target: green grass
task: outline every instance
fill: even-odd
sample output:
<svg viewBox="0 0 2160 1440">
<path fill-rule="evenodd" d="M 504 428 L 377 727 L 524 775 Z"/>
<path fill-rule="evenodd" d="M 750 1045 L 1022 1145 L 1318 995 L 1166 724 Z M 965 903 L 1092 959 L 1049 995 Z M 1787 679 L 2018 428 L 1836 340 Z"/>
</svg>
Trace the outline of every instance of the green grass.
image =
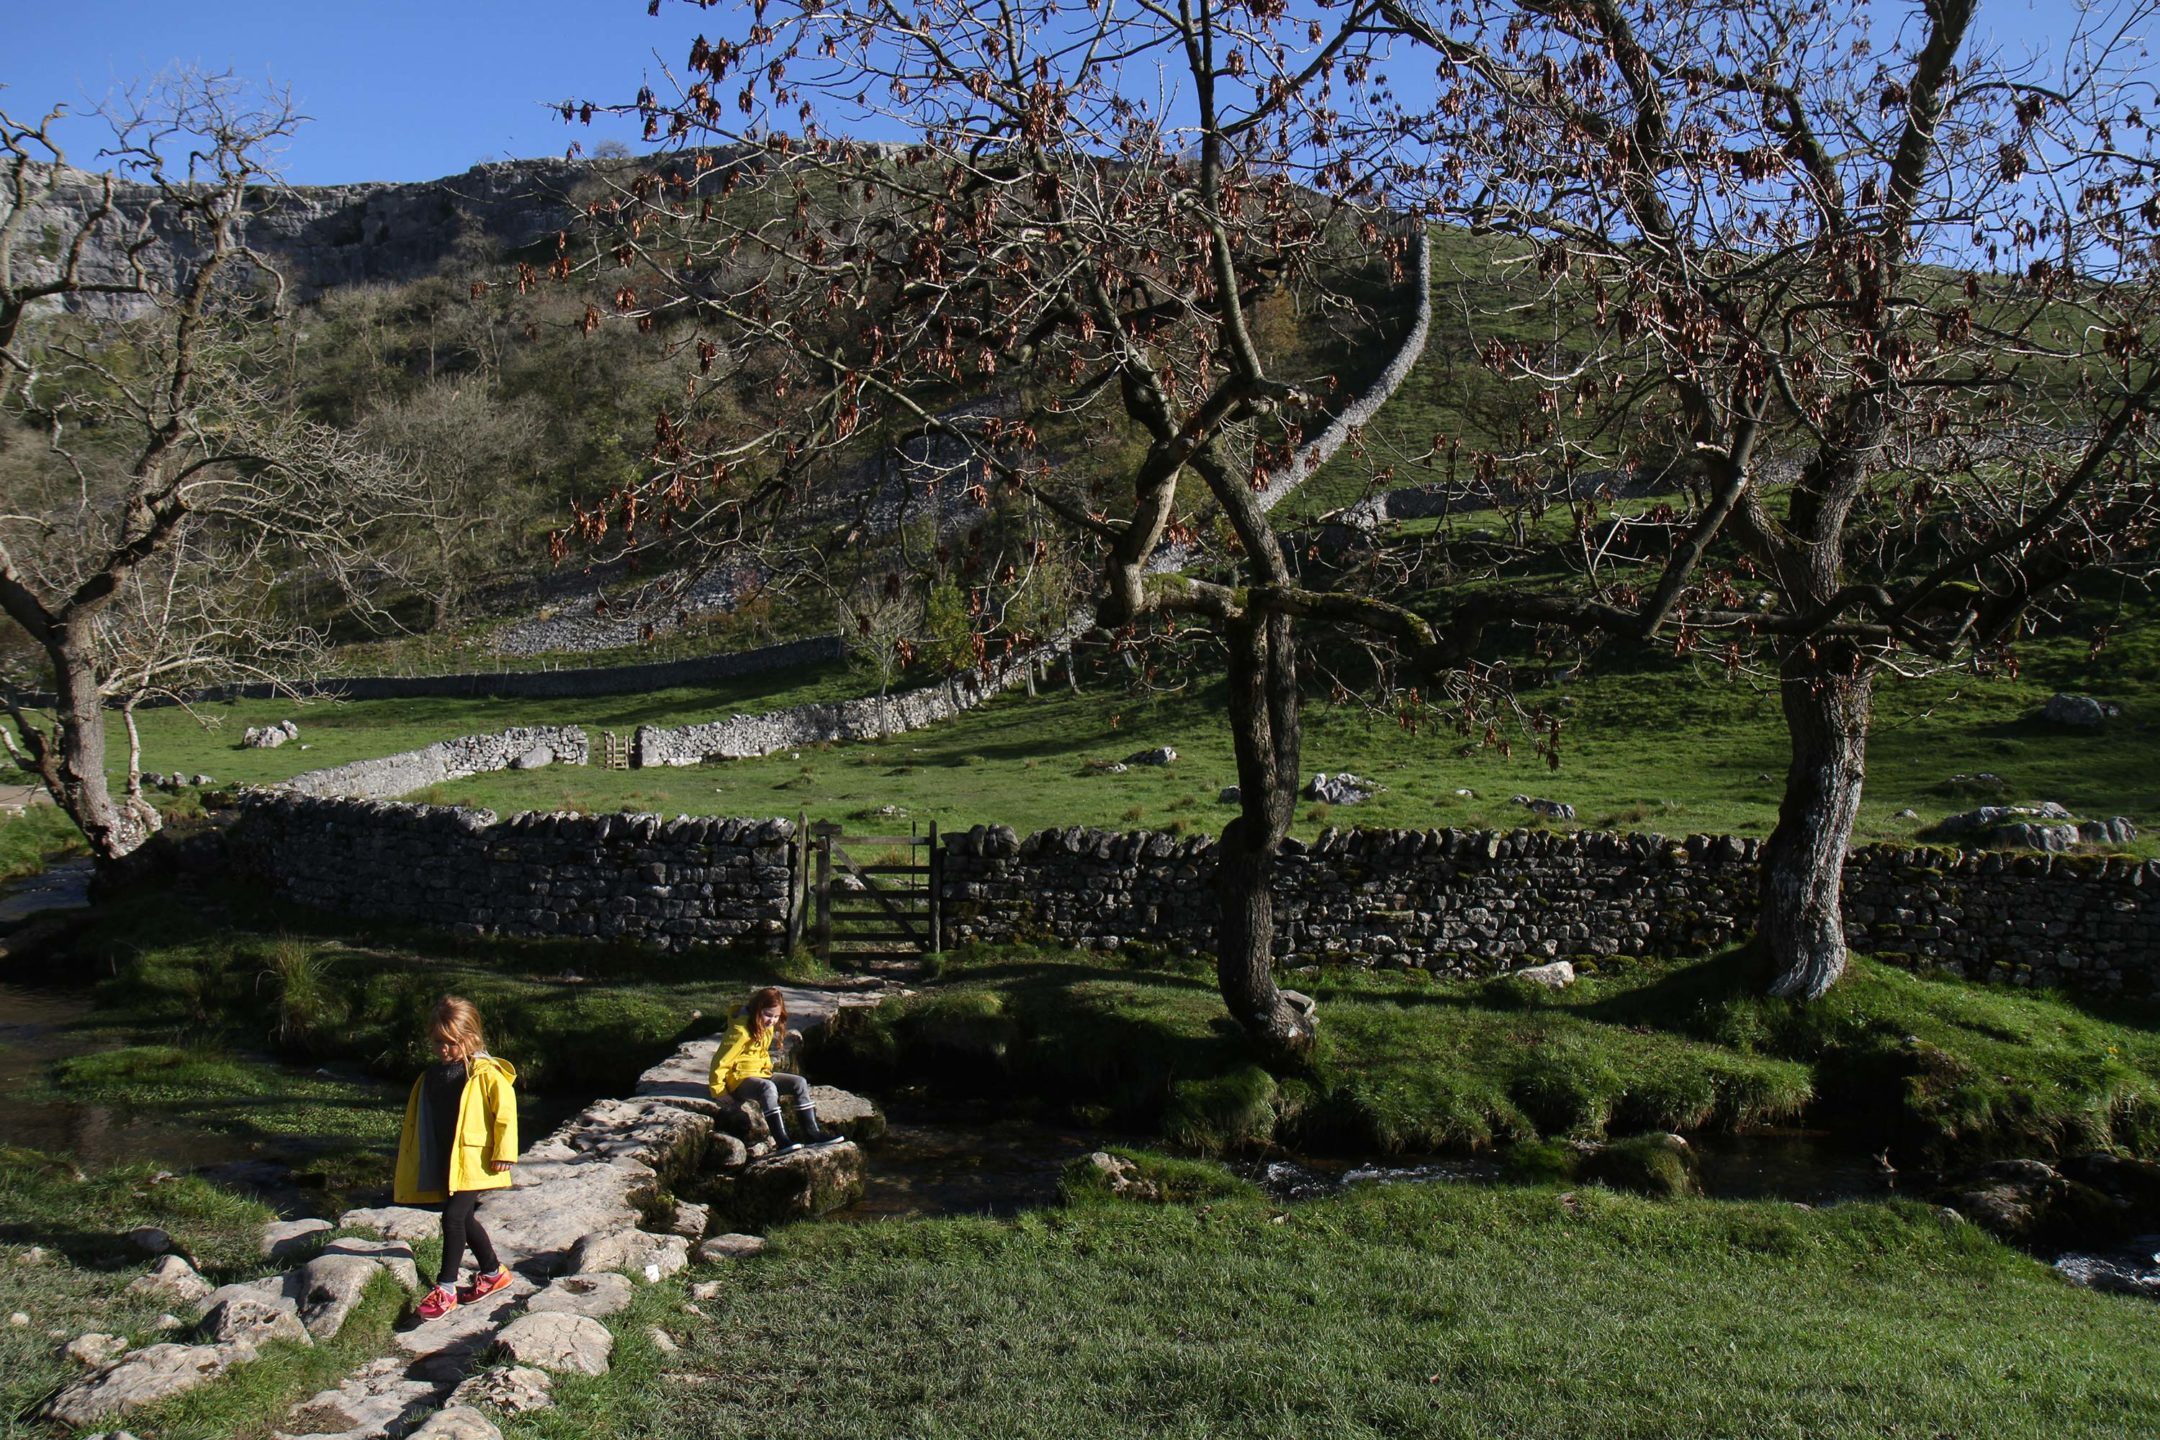
<svg viewBox="0 0 2160 1440">
<path fill-rule="evenodd" d="M 1275 1145 L 1356 1153 L 1485 1150 L 1552 1136 L 1587 1140 L 1644 1132 L 1730 1129 L 1805 1118 L 1855 1145 L 1890 1146 L 1907 1159 L 2070 1153 L 2097 1148 L 2160 1156 L 2160 1014 L 2140 1005 L 2088 1006 L 2065 997 L 1914 975 L 1861 958 L 1829 998 L 1812 1006 L 1765 998 L 1753 962 L 1740 953 L 1687 962 L 1613 962 L 1557 995 L 1513 981 L 1436 981 L 1419 972 L 1388 976 L 1317 972 L 1296 982 L 1320 1001 L 1320 1042 L 1307 1071 L 1275 1077 L 1256 1066 L 1202 967 L 1053 952 L 985 950 L 950 958 L 936 986 L 843 1019 L 813 1061 L 820 1074 L 881 1092 L 906 1083 L 1042 1106 L 1209 1152 Z"/>
<path fill-rule="evenodd" d="M 243 1140 L 250 1152 L 323 1175 L 332 1188 L 384 1185 L 410 1079 L 425 1062 L 426 1015 L 440 994 L 462 993 L 479 1004 L 492 1050 L 518 1066 L 521 1112 L 530 1137 L 593 1096 L 619 1094 L 684 1038 L 711 1033 L 751 987 L 802 972 L 790 963 L 707 952 L 684 958 L 623 946 L 466 941 L 391 928 L 371 929 L 262 903 L 239 886 L 133 892 L 104 904 L 52 979 L 93 975 L 95 1008 L 79 1023 L 86 1052 L 58 1062 L 29 1098 L 101 1105 L 155 1120 L 165 1132 L 199 1130 Z"/>
<path fill-rule="evenodd" d="M 84 852 L 87 848 L 80 832 L 56 805 L 34 804 L 26 807 L 20 815 L 0 817 L 0 882 L 35 874 L 57 859 Z"/>
<path fill-rule="evenodd" d="M 44 1435 L 54 1428 L 26 1420 L 24 1413 L 80 1371 L 55 1353 L 67 1340 L 88 1331 L 122 1334 L 135 1346 L 173 1338 L 154 1324 L 160 1314 L 174 1308 L 172 1296 L 128 1293 L 127 1286 L 147 1265 L 121 1238 L 141 1224 L 163 1227 L 214 1283 L 249 1278 L 265 1269 L 256 1249 L 259 1229 L 271 1215 L 265 1208 L 193 1177 L 164 1174 L 145 1164 L 83 1177 L 64 1159 L 10 1147 L 0 1152 L 0 1311 L 28 1315 L 29 1325 L 0 1328 L 0 1435 Z M 25 1263 L 19 1257 L 32 1246 L 47 1252 L 41 1263 Z"/>
<path fill-rule="evenodd" d="M 862 684 L 841 664 L 811 666 L 721 683 L 627 695 L 564 700 L 435 698 L 373 701 L 246 700 L 195 707 L 194 714 L 214 722 L 208 729 L 186 710 L 170 707 L 140 712 L 144 768 L 155 772 L 209 773 L 219 784 L 271 784 L 301 772 L 415 749 L 440 740 L 520 726 L 583 724 L 596 733 L 606 727 L 626 735 L 639 724 L 680 725 L 744 710 L 757 711 L 819 701 L 846 700 L 862 693 Z M 275 749 L 246 749 L 239 746 L 244 730 L 291 718 L 300 726 L 300 739 Z M 125 746 L 114 744 L 108 756 L 116 781 L 125 760 Z"/>
<path fill-rule="evenodd" d="M 845 823 L 888 803 L 948 829 L 998 822 L 1027 830 L 1075 824 L 1216 832 L 1232 812 L 1216 796 L 1236 779 L 1219 682 L 1202 675 L 1187 694 L 1144 700 L 1106 689 L 1005 697 L 971 713 L 908 735 L 670 770 L 553 769 L 479 776 L 430 791 L 430 798 L 512 811 L 569 808 L 758 816 L 796 814 Z M 1589 671 L 1564 685 L 1525 686 L 1526 698 L 1567 716 L 1560 769 L 1548 770 L 1523 730 L 1502 726 L 1503 750 L 1430 720 L 1415 735 L 1355 704 L 1308 703 L 1304 719 L 1303 771 L 1353 772 L 1389 787 L 1369 802 L 1320 814 L 1301 802 L 1295 832 L 1308 838 L 1325 826 L 1513 828 L 1537 822 L 1508 798 L 1519 792 L 1573 803 L 1583 828 L 1766 835 L 1775 823 L 1789 748 L 1775 694 L 1683 661 L 1643 659 Z M 2054 688 L 2130 697 L 2160 687 L 2160 649 L 2134 639 L 2085 664 L 2081 646 L 2035 647 L 2020 680 L 1950 674 L 1881 689 L 1857 839 L 1899 841 L 1977 801 L 1947 788 L 1951 775 L 1982 770 L 2003 775 L 2012 801 L 2057 800 L 2083 816 L 2128 815 L 2149 831 L 2160 819 L 2160 723 L 2135 711 L 2098 732 L 2065 731 L 2034 718 Z M 1109 775 L 1089 766 L 1166 743 L 1180 752 L 1176 765 Z M 2142 838 L 2137 853 L 2160 853 Z"/>
<path fill-rule="evenodd" d="M 509 1437 L 786 1435 L 1272 1437 L 1350 1436 L 1583 1437 L 2104 1436 L 2150 1433 L 2160 1422 L 2160 1389 L 2152 1379 L 2150 1302 L 2076 1291 L 2035 1262 L 1921 1206 L 1856 1204 L 1811 1213 L 1789 1205 L 1647 1201 L 1596 1190 L 1384 1186 L 1287 1209 L 1228 1196 L 1197 1207 L 1092 1202 L 1007 1223 L 949 1220 L 793 1227 L 762 1257 L 725 1268 L 719 1294 L 687 1313 L 682 1280 L 648 1288 L 613 1322 L 617 1347 L 608 1376 L 558 1381 L 555 1407 L 504 1423 Z M 663 1354 L 646 1333 L 661 1325 L 682 1348 Z"/>
</svg>

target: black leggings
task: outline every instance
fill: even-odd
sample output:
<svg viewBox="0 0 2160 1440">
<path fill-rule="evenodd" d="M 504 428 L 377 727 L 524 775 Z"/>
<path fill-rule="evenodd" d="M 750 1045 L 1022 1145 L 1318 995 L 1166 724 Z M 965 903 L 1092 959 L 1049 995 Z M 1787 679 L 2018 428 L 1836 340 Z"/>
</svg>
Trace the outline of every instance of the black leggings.
<svg viewBox="0 0 2160 1440">
<path fill-rule="evenodd" d="M 476 1211 L 481 1191 L 453 1192 L 444 1208 L 442 1218 L 442 1259 L 438 1274 L 438 1284 L 447 1286 L 455 1283 L 465 1251 L 469 1245 L 480 1274 L 494 1273 L 500 1263 L 490 1238 L 479 1222 Z"/>
</svg>

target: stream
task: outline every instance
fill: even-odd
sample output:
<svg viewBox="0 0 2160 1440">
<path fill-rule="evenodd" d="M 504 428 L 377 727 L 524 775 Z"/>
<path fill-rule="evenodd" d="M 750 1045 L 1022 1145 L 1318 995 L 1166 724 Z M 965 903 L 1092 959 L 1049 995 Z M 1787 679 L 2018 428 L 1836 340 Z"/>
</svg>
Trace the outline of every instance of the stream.
<svg viewBox="0 0 2160 1440">
<path fill-rule="evenodd" d="M 0 983 L 0 1091 L 11 1099 L 0 1119 L 0 1142 L 68 1156 L 89 1170 L 142 1161 L 192 1171 L 255 1193 L 286 1214 L 333 1213 L 345 1198 L 321 1190 L 240 1139 L 159 1121 L 121 1106 L 59 1098 L 21 1098 L 44 1091 L 55 1063 L 123 1043 L 97 1032 L 88 992 Z M 1071 1161 L 1121 1138 L 1069 1124 L 998 1118 L 978 1108 L 957 1109 L 896 1102 L 888 1111 L 888 1133 L 865 1147 L 869 1164 L 863 1198 L 828 1218 L 844 1222 L 961 1215 L 1003 1217 L 1057 1203 L 1061 1173 Z M 1823 1132 L 1768 1129 L 1749 1133 L 1690 1137 L 1703 1192 L 1711 1198 L 1784 1201 L 1815 1206 L 1879 1199 L 1891 1192 L 1870 1158 L 1835 1146 Z M 1278 1202 L 1307 1201 L 1367 1183 L 1491 1184 L 1504 1178 L 1501 1163 L 1485 1157 L 1408 1156 L 1374 1159 L 1280 1156 L 1239 1162 L 1234 1168 Z M 2160 1298 L 2160 1235 L 2145 1235 L 2113 1247 L 2042 1254 L 2069 1281 L 2091 1287 Z M 89 872 L 87 862 L 55 867 L 0 894 L 0 929 L 40 912 L 82 905 Z"/>
</svg>

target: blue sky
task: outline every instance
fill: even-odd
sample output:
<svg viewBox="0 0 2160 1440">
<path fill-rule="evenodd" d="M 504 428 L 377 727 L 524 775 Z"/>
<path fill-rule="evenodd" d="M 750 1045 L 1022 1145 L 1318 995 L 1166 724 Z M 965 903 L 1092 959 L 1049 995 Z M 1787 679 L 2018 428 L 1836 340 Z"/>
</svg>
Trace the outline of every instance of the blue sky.
<svg viewBox="0 0 2160 1440">
<path fill-rule="evenodd" d="M 431 179 L 492 160 L 561 154 L 574 139 L 589 144 L 609 130 L 567 126 L 544 105 L 572 97 L 628 99 L 648 74 L 657 76 L 656 47 L 678 66 L 699 21 L 688 9 L 648 18 L 643 0 L 293 0 L 0 0 L 0 105 L 18 117 L 60 101 L 87 110 L 113 89 L 181 62 L 287 87 L 311 122 L 300 130 L 283 159 L 286 179 L 304 184 Z M 98 128 L 76 128 L 71 161 L 92 168 Z M 611 132 L 634 142 L 634 129 Z"/>
<path fill-rule="evenodd" d="M 568 98 L 626 99 L 659 70 L 654 50 L 678 66 L 693 34 L 727 27 L 734 16 L 669 5 L 659 19 L 648 18 L 643 0 L 224 0 L 0 0 L 0 106 L 19 116 L 61 101 L 86 110 L 116 86 L 151 76 L 177 61 L 288 87 L 312 122 L 301 130 L 283 157 L 286 179 L 303 184 L 432 179 L 490 160 L 560 154 L 574 139 L 589 144 L 607 134 L 635 143 L 633 129 L 565 127 L 546 105 Z M 2047 43 L 2071 9 L 2071 0 L 1984 0 L 1980 27 L 2015 47 Z M 100 131 L 86 125 L 70 131 L 71 161 L 91 167 Z"/>
</svg>

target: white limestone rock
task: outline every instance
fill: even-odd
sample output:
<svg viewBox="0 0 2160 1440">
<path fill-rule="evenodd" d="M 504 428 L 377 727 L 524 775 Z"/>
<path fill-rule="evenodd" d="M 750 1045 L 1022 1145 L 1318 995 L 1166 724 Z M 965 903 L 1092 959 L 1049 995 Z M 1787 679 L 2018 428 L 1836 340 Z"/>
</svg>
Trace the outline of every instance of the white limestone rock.
<svg viewBox="0 0 2160 1440">
<path fill-rule="evenodd" d="M 254 1359 L 253 1347 L 160 1343 L 129 1353 L 104 1369 L 63 1389 L 46 1407 L 46 1415 L 62 1424 L 79 1428 L 105 1416 L 123 1413 L 178 1396 L 217 1379 L 234 1365 Z"/>
<path fill-rule="evenodd" d="M 552 1378 L 547 1372 L 533 1367 L 503 1365 L 490 1368 L 461 1382 L 450 1397 L 450 1404 L 506 1414 L 519 1414 L 552 1406 Z"/>
<path fill-rule="evenodd" d="M 328 1221 L 318 1218 L 305 1218 L 287 1221 L 272 1221 L 262 1228 L 259 1243 L 260 1253 L 266 1258 L 283 1261 L 295 1259 L 314 1250 L 333 1227 Z"/>
<path fill-rule="evenodd" d="M 526 1308 L 528 1314 L 561 1313 L 583 1315 L 598 1319 L 619 1313 L 633 1302 L 633 1283 L 622 1274 L 610 1272 L 574 1274 L 558 1278 L 532 1297 Z"/>
<path fill-rule="evenodd" d="M 599 1321 L 584 1315 L 557 1312 L 526 1315 L 506 1326 L 499 1336 L 500 1345 L 516 1362 L 553 1372 L 598 1375 L 608 1372 L 613 1337 Z"/>
<path fill-rule="evenodd" d="M 87 1368 L 94 1368 L 105 1365 L 118 1358 L 128 1350 L 128 1343 L 124 1337 L 114 1334 L 94 1332 L 78 1336 L 63 1346 L 60 1352 L 63 1358 Z"/>
<path fill-rule="evenodd" d="M 460 1406 L 454 1406 L 438 1412 L 410 1434 L 409 1440 L 501 1440 L 501 1432 L 495 1424 L 478 1410 Z"/>
<path fill-rule="evenodd" d="M 768 1248 L 768 1241 L 762 1236 L 739 1233 L 728 1233 L 705 1240 L 696 1249 L 697 1258 L 702 1262 L 715 1263 L 751 1258 L 763 1253 Z"/>
<path fill-rule="evenodd" d="M 679 1234 L 655 1235 L 641 1230 L 625 1229 L 587 1236 L 573 1248 L 567 1269 L 571 1275 L 613 1271 L 624 1271 L 653 1282 L 681 1271 L 688 1263 L 689 1240 Z"/>
<path fill-rule="evenodd" d="M 440 1216 L 433 1212 L 402 1206 L 353 1208 L 342 1213 L 337 1222 L 338 1228 L 372 1232 L 393 1240 L 416 1241 L 439 1236 L 441 1223 Z"/>
<path fill-rule="evenodd" d="M 1577 978 L 1575 970 L 1569 961 L 1561 960 L 1541 965 L 1522 968 L 1511 972 L 1512 978 L 1554 990 L 1564 989 L 1574 984 Z"/>
<path fill-rule="evenodd" d="M 312 1346 L 314 1338 L 300 1320 L 295 1307 L 281 1296 L 273 1299 L 258 1292 L 235 1286 L 221 1288 L 215 1303 L 209 1306 L 201 1323 L 205 1337 L 218 1344 L 246 1343 L 258 1348 L 278 1340 Z"/>
<path fill-rule="evenodd" d="M 168 1295 L 184 1303 L 195 1303 L 211 1293 L 213 1287 L 183 1258 L 177 1255 L 168 1254 L 160 1257 L 147 1272 L 128 1285 L 129 1291 L 135 1293 L 154 1293 Z"/>
</svg>

